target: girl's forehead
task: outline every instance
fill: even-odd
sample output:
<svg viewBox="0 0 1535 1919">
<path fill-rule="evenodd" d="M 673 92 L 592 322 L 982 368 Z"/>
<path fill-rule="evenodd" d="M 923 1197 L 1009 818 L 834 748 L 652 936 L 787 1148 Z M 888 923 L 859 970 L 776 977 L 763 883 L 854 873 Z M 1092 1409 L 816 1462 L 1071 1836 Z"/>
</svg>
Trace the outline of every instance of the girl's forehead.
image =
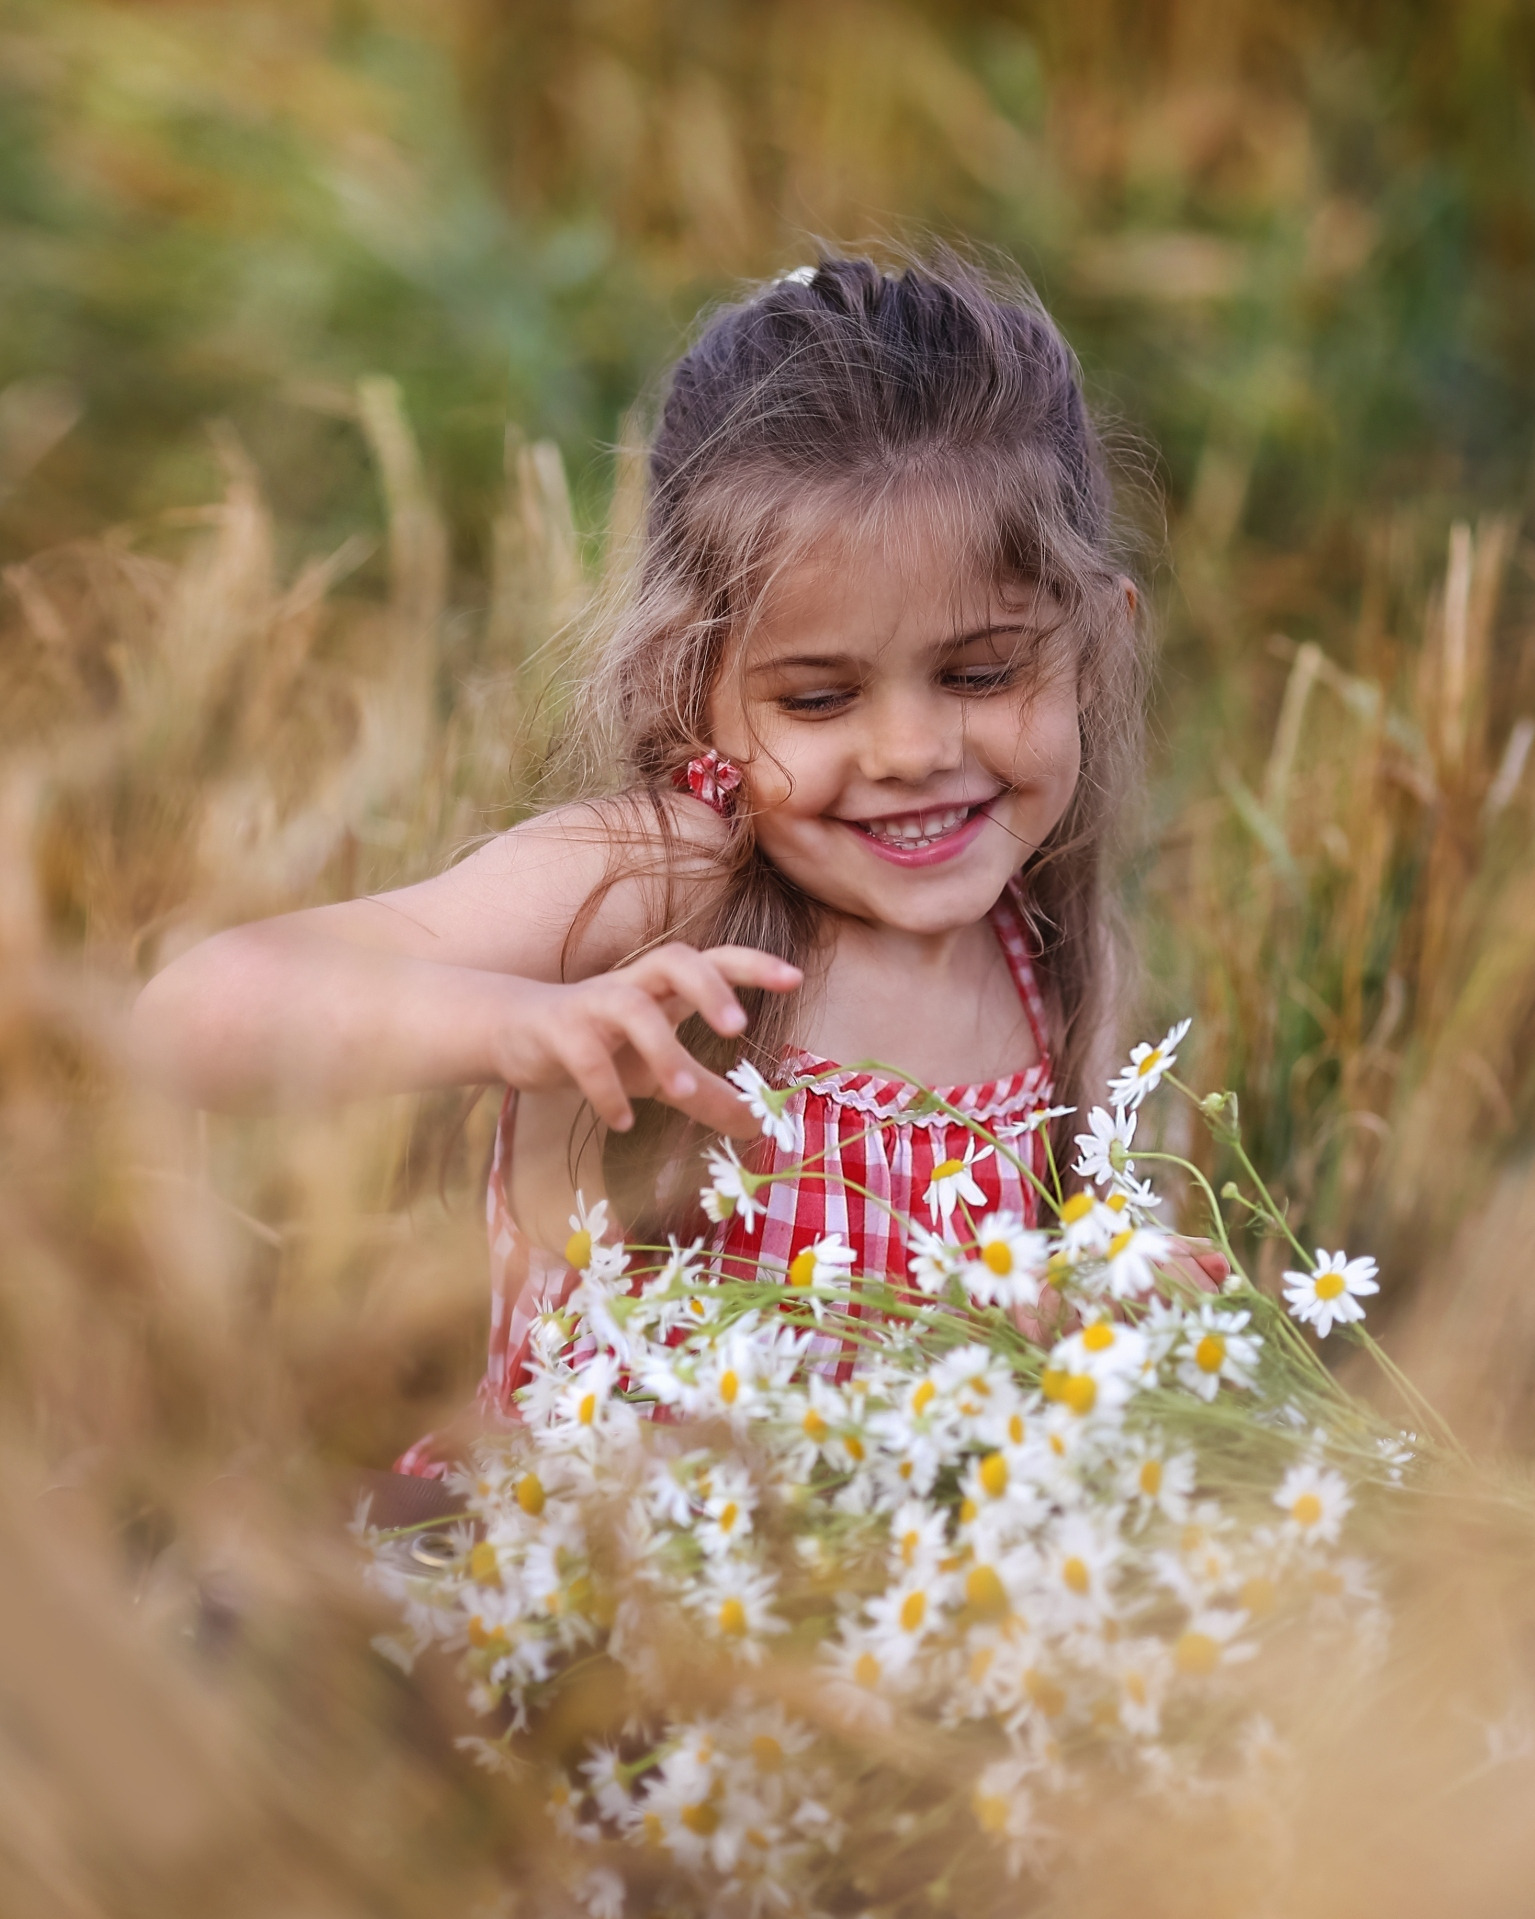
<svg viewBox="0 0 1535 1919">
<path fill-rule="evenodd" d="M 910 510 L 851 525 L 831 525 L 809 539 L 795 541 L 773 570 L 742 637 L 749 656 L 777 649 L 786 641 L 819 636 L 838 638 L 841 649 L 907 639 L 928 644 L 1028 610 L 1038 593 L 1027 581 L 1005 582 L 977 554 L 973 544 L 929 517 Z"/>
</svg>

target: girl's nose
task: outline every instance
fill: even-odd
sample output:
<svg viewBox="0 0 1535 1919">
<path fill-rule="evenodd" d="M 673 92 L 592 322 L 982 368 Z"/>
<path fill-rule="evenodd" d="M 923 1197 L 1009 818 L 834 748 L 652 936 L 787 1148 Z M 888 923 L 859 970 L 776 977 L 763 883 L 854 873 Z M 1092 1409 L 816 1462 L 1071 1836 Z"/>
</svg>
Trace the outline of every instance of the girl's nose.
<svg viewBox="0 0 1535 1919">
<path fill-rule="evenodd" d="M 963 755 L 963 734 L 956 702 L 908 694 L 892 694 L 868 707 L 860 754 L 861 771 L 870 781 L 894 781 L 913 786 L 960 766 Z"/>
</svg>

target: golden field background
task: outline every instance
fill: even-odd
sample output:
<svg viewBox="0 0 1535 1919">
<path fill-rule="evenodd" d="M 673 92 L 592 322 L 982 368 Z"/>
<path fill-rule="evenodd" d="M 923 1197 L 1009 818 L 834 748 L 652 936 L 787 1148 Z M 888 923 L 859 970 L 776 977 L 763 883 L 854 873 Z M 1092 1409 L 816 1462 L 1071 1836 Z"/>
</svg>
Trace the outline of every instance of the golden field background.
<svg viewBox="0 0 1535 1919">
<path fill-rule="evenodd" d="M 123 1073 L 121 1015 L 137 979 L 218 924 L 413 878 L 518 815 L 559 690 L 560 639 L 634 523 L 633 404 L 657 379 L 701 305 L 834 239 L 953 237 L 1018 258 L 1074 339 L 1126 478 L 1125 518 L 1163 641 L 1152 780 L 1127 898 L 1147 974 L 1135 1028 L 1194 1011 L 1193 1079 L 1239 1090 L 1249 1146 L 1307 1242 L 1377 1253 L 1387 1286 L 1373 1324 L 1517 1488 L 1534 1433 L 1535 594 L 1528 516 L 1535 465 L 1535 25 L 1508 4 L 895 5 L 892 0 L 593 0 L 556 9 L 473 0 L 154 5 L 8 0 L 0 26 L 0 1234 L 0 1911 L 31 1915 L 496 1912 L 527 1866 L 519 1796 L 453 1754 L 463 1714 L 444 1675 L 408 1685 L 376 1659 L 343 1530 L 347 1482 L 465 1400 L 477 1375 L 486 1290 L 477 1191 L 487 1113 L 405 1101 L 280 1122 L 197 1120 L 151 1100 Z M 1343 1726 L 1318 1710 L 1317 1806 L 1346 1778 L 1370 1844 L 1302 1862 L 1277 1912 L 1519 1912 L 1518 1767 L 1449 1800 L 1410 1712 L 1396 1695 Z M 1423 1670 L 1514 1686 L 1528 1664 L 1530 1550 L 1521 1492 L 1506 1519 L 1432 1538 L 1403 1604 Z M 1169 1912 L 1251 1911 L 1218 1864 L 1192 1882 L 1166 1857 Z M 1123 1858 L 1107 1844 L 1101 1884 L 1073 1888 L 1074 1910 L 1115 1911 Z"/>
</svg>

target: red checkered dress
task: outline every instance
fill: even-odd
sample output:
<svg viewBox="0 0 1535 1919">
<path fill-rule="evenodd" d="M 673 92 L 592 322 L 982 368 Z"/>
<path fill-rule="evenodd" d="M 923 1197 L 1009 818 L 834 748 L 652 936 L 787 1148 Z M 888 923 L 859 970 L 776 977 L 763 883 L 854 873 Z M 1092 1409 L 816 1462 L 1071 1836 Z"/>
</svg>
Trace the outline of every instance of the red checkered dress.
<svg viewBox="0 0 1535 1919">
<path fill-rule="evenodd" d="M 758 1173 L 781 1172 L 806 1161 L 804 1171 L 769 1185 L 766 1213 L 749 1233 L 738 1216 L 714 1228 L 707 1244 L 729 1270 L 733 1257 L 786 1270 L 795 1255 L 827 1234 L 838 1234 L 855 1253 L 854 1273 L 905 1280 L 908 1254 L 882 1202 L 908 1217 L 927 1218 L 926 1190 L 937 1165 L 963 1157 L 975 1136 L 944 1112 L 909 1112 L 921 1096 L 909 1084 L 843 1068 L 802 1051 L 793 1051 L 781 1063 L 779 1083 L 825 1074 L 793 1095 L 786 1110 L 795 1123 L 795 1142 L 785 1148 L 765 1139 L 745 1160 Z M 508 1090 L 498 1126 L 487 1192 L 492 1291 L 489 1361 L 478 1395 L 479 1409 L 495 1424 L 516 1420 L 514 1394 L 526 1381 L 532 1331 L 540 1315 L 563 1304 L 579 1276 L 564 1260 L 529 1243 L 516 1225 L 505 1192 L 517 1107 L 516 1090 Z M 1031 963 L 1029 935 L 1016 895 L 1011 888 L 990 915 L 1029 1019 L 1039 1060 L 1026 1071 L 980 1084 L 935 1089 L 947 1103 L 999 1136 L 1023 1127 L 1050 1101 L 1051 1081 L 1043 1006 Z M 1037 1218 L 1037 1193 L 1015 1166 L 994 1152 L 973 1161 L 969 1173 L 986 1197 L 974 1213 L 1008 1209 L 1032 1226 Z M 437 1475 L 445 1470 L 427 1435 L 396 1462 L 396 1471 Z M 1036 1129 L 1011 1140 L 1011 1150 L 1042 1179 L 1046 1169 L 1044 1140 Z"/>
</svg>

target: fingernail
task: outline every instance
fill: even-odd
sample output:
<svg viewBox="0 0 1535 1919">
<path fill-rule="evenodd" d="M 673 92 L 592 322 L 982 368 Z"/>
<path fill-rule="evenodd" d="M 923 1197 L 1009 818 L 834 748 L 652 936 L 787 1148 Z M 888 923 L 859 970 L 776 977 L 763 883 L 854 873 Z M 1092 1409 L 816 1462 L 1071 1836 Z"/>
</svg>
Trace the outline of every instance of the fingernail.
<svg viewBox="0 0 1535 1919">
<path fill-rule="evenodd" d="M 634 1123 L 633 1113 L 629 1112 L 614 1122 L 614 1130 L 625 1132 L 631 1129 Z"/>
<path fill-rule="evenodd" d="M 675 1075 L 672 1082 L 672 1090 L 675 1096 L 687 1096 L 697 1090 L 697 1081 L 692 1075 L 684 1072 Z"/>
<path fill-rule="evenodd" d="M 727 1031 L 733 1031 L 737 1032 L 743 1030 L 747 1022 L 747 1017 L 743 1009 L 738 1005 L 733 1005 L 724 1012 L 722 1019 L 722 1024 Z"/>
</svg>

